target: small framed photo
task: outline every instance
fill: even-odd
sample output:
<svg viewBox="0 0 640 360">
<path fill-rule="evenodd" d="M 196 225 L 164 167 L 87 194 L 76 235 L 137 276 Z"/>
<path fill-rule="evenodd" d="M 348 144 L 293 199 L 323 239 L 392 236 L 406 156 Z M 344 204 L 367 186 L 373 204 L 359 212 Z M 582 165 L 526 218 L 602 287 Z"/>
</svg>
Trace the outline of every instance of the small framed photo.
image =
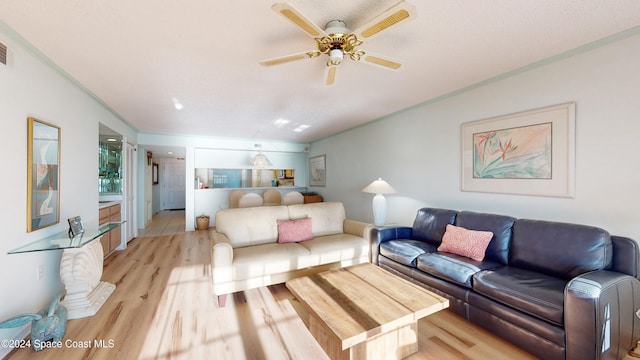
<svg viewBox="0 0 640 360">
<path fill-rule="evenodd" d="M 83 233 L 84 233 L 84 229 L 82 221 L 80 216 L 76 216 L 68 219 L 69 227 L 69 235 L 70 237 L 74 237 Z"/>
</svg>

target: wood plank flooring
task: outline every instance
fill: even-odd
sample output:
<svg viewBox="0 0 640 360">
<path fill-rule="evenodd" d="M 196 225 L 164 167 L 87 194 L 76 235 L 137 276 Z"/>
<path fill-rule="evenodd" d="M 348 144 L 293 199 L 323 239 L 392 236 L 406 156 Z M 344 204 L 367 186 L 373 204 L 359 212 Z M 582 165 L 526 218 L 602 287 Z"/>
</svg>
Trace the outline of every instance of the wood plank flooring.
<svg viewBox="0 0 640 360">
<path fill-rule="evenodd" d="M 117 252 L 105 261 L 103 279 L 117 285 L 116 290 L 97 314 L 89 318 L 69 320 L 61 349 L 46 349 L 37 353 L 30 349 L 15 350 L 7 358 L 11 360 L 30 359 L 268 359 L 305 359 L 326 358 L 324 354 L 316 352 L 317 346 L 304 326 L 308 323 L 308 314 L 283 284 L 238 293 L 228 297 L 226 308 L 217 308 L 215 297 L 211 295 L 210 260 L 211 247 L 207 231 L 184 232 L 184 211 L 167 211 L 158 213 L 142 235 L 130 242 L 126 250 Z M 412 360 L 459 359 L 535 359 L 527 353 L 446 310 L 429 316 L 419 321 L 419 352 L 407 358 Z"/>
</svg>

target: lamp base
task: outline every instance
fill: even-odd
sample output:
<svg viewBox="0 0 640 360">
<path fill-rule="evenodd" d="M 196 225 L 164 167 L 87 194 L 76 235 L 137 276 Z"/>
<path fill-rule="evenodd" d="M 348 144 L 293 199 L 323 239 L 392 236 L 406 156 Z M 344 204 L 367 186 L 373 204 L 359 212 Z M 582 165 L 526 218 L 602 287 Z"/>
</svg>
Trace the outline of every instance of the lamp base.
<svg viewBox="0 0 640 360">
<path fill-rule="evenodd" d="M 376 194 L 372 200 L 372 204 L 374 220 L 374 224 L 377 226 L 382 226 L 385 224 L 386 214 L 386 201 L 385 197 L 381 194 Z"/>
</svg>

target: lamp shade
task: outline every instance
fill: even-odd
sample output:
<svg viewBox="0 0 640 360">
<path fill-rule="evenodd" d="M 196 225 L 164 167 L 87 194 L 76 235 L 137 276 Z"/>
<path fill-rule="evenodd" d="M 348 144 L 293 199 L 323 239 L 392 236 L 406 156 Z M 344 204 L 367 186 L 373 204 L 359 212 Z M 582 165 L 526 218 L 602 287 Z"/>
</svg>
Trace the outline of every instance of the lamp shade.
<svg viewBox="0 0 640 360">
<path fill-rule="evenodd" d="M 331 49 L 329 52 L 330 61 L 335 64 L 340 64 L 342 61 L 344 56 L 343 51 L 344 50 L 337 48 L 339 49 Z"/>
<path fill-rule="evenodd" d="M 362 188 L 362 192 L 377 194 L 391 194 L 396 193 L 395 189 L 392 187 L 385 181 L 380 178 L 379 179 L 374 181 L 367 186 L 363 189 Z"/>
</svg>

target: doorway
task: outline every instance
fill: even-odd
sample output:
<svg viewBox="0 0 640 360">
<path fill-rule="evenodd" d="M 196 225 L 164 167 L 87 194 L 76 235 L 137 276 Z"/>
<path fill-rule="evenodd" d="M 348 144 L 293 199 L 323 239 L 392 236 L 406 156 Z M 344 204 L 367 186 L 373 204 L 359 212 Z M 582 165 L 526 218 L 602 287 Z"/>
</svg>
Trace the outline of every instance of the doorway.
<svg viewBox="0 0 640 360">
<path fill-rule="evenodd" d="M 185 210 L 185 205 L 186 171 L 186 165 L 184 160 L 176 159 L 162 159 L 160 173 L 161 171 L 161 210 Z"/>
<path fill-rule="evenodd" d="M 127 220 L 123 227 L 123 239 L 125 239 L 125 244 L 137 236 L 137 222 L 136 205 L 135 201 L 136 197 L 136 191 L 135 186 L 136 182 L 136 178 L 137 159 L 135 146 L 127 142 L 125 144 L 123 157 L 124 163 L 124 178 L 123 198 L 124 202 L 123 207 L 123 220 Z"/>
</svg>

